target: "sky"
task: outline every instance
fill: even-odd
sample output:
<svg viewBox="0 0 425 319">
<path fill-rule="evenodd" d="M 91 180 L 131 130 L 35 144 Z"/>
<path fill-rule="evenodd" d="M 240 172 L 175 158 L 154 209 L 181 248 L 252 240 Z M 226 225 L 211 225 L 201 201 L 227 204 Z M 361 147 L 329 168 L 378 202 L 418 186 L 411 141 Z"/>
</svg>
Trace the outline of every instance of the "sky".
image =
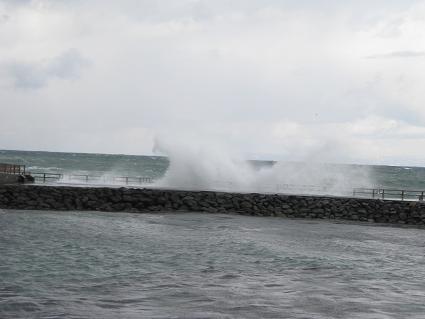
<svg viewBox="0 0 425 319">
<path fill-rule="evenodd" d="M 0 149 L 9 149 L 136 154 L 152 154 L 164 144 L 180 147 L 217 147 L 246 158 L 289 160 L 318 160 L 327 162 L 416 165 L 425 166 L 425 1 L 403 0 L 346 0 L 119 0 L 0 0 Z"/>
</svg>

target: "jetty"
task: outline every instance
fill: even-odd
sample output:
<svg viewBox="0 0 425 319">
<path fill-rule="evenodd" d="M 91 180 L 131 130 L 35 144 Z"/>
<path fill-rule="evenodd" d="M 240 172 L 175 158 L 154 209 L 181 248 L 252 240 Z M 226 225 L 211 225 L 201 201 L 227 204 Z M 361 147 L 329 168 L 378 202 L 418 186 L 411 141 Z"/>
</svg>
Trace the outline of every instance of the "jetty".
<svg viewBox="0 0 425 319">
<path fill-rule="evenodd" d="M 326 196 L 275 194 L 241 193 L 139 188 L 121 187 L 117 188 L 107 187 L 81 187 L 38 185 L 0 185 L 0 209 L 37 210 L 78 211 L 92 211 L 160 214 L 166 212 L 184 213 L 188 212 L 207 213 L 233 214 L 253 216 L 262 216 L 294 218 L 321 219 L 390 224 L 404 224 L 425 227 L 425 202 L 419 201 L 384 200 L 380 199 Z"/>
<path fill-rule="evenodd" d="M 146 186 L 154 181 L 150 178 L 135 176 L 111 176 L 67 175 L 42 172 L 29 173 L 24 165 L 8 164 L 0 164 L 0 192 L 0 209 L 56 210 L 63 211 L 71 210 L 140 213 L 173 212 L 195 212 L 283 217 L 289 218 L 328 219 L 348 220 L 358 222 L 367 222 L 414 225 L 425 227 L 425 204 L 424 199 L 425 191 L 376 188 L 357 188 L 343 191 L 346 195 L 336 196 L 325 186 L 280 184 L 272 186 L 266 193 L 244 193 L 219 190 L 201 190 L 163 189 Z M 16 185 L 32 181 L 34 185 Z M 110 187 L 115 184 L 125 187 Z M 71 186 L 72 181 L 79 187 Z"/>
</svg>

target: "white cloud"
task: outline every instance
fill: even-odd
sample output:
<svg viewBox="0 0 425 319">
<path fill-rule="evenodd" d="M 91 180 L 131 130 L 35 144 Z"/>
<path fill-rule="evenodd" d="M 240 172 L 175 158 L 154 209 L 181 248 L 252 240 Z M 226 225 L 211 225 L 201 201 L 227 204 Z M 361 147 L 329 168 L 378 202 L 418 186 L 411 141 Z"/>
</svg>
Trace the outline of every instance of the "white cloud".
<svg viewBox="0 0 425 319">
<path fill-rule="evenodd" d="M 176 136 L 192 143 L 205 144 L 220 141 L 236 152 L 260 157 L 297 158 L 315 157 L 336 161 L 391 162 L 396 156 L 408 160 L 425 154 L 415 146 L 425 128 L 425 97 L 423 91 L 425 60 L 422 54 L 425 50 L 425 6 L 423 1 L 350 1 L 342 3 L 337 1 L 216 1 L 205 0 L 163 1 L 150 0 L 138 1 L 23 1 L 0 1 L 0 57 L 0 109 L 2 113 L 11 108 L 23 114 L 17 123 L 0 118 L 0 148 L 15 148 L 151 154 L 154 135 Z M 48 119 L 49 125 L 34 124 Z"/>
<path fill-rule="evenodd" d="M 410 58 L 425 57 L 425 51 L 396 51 L 392 52 L 368 56 L 367 58 L 373 59 L 390 58 Z"/>
</svg>

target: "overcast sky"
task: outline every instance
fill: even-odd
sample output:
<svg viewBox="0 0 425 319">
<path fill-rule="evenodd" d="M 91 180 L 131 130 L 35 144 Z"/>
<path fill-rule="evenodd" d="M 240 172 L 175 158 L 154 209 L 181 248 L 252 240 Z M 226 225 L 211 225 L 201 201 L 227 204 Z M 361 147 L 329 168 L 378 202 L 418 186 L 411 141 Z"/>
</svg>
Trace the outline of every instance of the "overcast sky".
<svg viewBox="0 0 425 319">
<path fill-rule="evenodd" d="M 117 1 L 95 0 L 0 0 L 0 149 L 12 149 L 139 154 L 152 154 L 155 141 L 176 145 L 221 145 L 226 149 L 245 157 L 297 160 L 316 158 L 326 161 L 415 165 L 425 165 L 425 1 L 402 0 L 327 0 L 123 0 Z"/>
</svg>

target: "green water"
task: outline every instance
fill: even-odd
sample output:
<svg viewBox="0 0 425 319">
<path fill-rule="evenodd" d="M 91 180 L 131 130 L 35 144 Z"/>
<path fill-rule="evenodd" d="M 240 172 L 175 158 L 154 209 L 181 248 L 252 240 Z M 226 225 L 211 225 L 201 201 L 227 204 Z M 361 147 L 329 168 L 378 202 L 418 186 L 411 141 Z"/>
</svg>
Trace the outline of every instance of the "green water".
<svg viewBox="0 0 425 319">
<path fill-rule="evenodd" d="M 148 177 L 158 180 L 165 174 L 169 166 L 169 161 L 166 157 L 98 154 L 66 153 L 52 152 L 20 151 L 0 150 L 0 162 L 12 163 L 26 165 L 28 170 L 32 172 L 44 172 L 68 174 L 78 174 L 101 175 L 106 173 L 119 176 L 141 176 Z M 351 170 L 351 171 L 356 169 L 366 171 L 370 178 L 369 185 L 354 185 L 359 186 L 379 187 L 398 189 L 402 189 L 425 190 L 425 168 L 419 167 L 381 166 L 349 165 L 335 165 L 338 171 Z M 251 164 L 257 167 L 270 167 L 276 164 L 273 162 L 261 161 L 252 161 Z"/>
<path fill-rule="evenodd" d="M 49 152 L 27 151 L 16 151 L 2 150 L 0 153 L 0 162 L 19 164 L 27 166 L 27 170 L 33 172 L 44 172 L 68 174 L 66 173 L 80 174 L 101 175 L 104 173 L 111 172 L 125 176 L 129 175 L 144 176 L 154 178 L 161 178 L 168 167 L 168 161 L 166 157 L 152 156 L 143 156 L 99 154 Z"/>
</svg>

